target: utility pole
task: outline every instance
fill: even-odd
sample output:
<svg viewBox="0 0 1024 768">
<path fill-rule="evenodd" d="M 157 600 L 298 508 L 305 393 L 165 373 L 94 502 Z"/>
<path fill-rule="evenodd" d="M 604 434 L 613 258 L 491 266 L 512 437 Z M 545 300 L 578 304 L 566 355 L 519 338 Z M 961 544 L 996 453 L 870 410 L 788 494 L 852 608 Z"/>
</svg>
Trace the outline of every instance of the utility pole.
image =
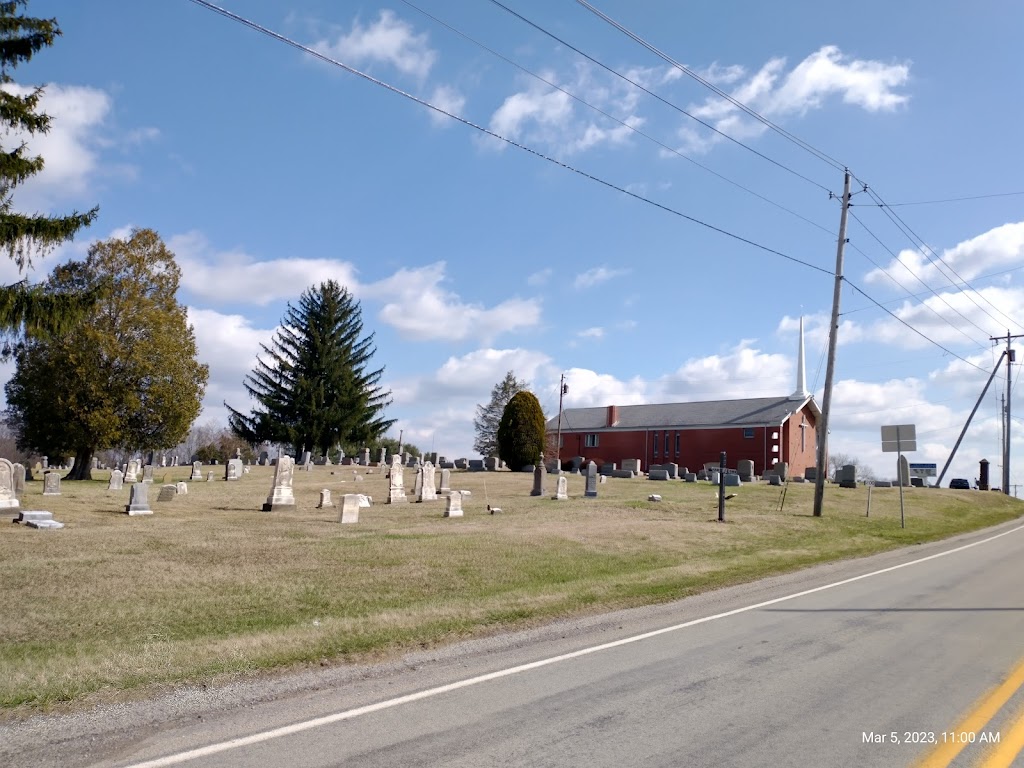
<svg viewBox="0 0 1024 768">
<path fill-rule="evenodd" d="M 1002 461 L 1002 490 L 1005 495 L 1010 495 L 1011 413 L 1012 364 L 1015 360 L 1015 351 L 1010 347 L 1012 339 L 1020 338 L 1024 335 L 1011 335 L 1009 329 L 1005 337 L 990 337 L 990 341 L 1001 341 L 1005 338 L 1006 344 L 1007 374 L 1004 413 L 1004 427 L 1003 431 L 1004 439 Z"/>
<path fill-rule="evenodd" d="M 397 452 L 400 455 L 402 452 L 402 440 L 404 432 L 404 429 L 401 429 L 398 441 L 398 445 Z"/>
<path fill-rule="evenodd" d="M 844 188 L 841 204 L 841 216 L 837 247 L 833 303 L 829 336 L 826 376 L 824 388 L 820 423 L 818 427 L 818 438 L 813 516 L 822 516 L 824 487 L 827 471 L 829 420 L 833 386 L 843 271 L 843 262 L 850 195 L 850 173 L 847 168 L 844 177 Z"/>
<path fill-rule="evenodd" d="M 559 405 L 556 436 L 556 467 L 559 474 L 561 473 L 560 455 L 561 439 L 561 427 L 563 403 L 563 398 L 569 389 L 565 383 L 565 374 L 563 373 L 560 379 L 560 390 Z"/>
</svg>

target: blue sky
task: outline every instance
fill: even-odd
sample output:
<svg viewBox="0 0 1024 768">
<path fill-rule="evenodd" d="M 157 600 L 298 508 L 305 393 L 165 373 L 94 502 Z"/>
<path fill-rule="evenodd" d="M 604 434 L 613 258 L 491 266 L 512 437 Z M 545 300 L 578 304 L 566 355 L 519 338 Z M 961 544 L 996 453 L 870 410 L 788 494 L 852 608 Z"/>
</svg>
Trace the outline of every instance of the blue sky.
<svg viewBox="0 0 1024 768">
<path fill-rule="evenodd" d="M 788 394 L 795 386 L 797 317 L 806 319 L 808 383 L 820 399 L 839 214 L 842 172 L 753 120 L 574 1 L 508 0 L 534 27 L 490 2 L 357 2 L 237 0 L 225 7 L 304 45 L 549 157 L 672 210 L 666 211 L 503 142 L 185 0 L 67 2 L 31 0 L 30 14 L 58 17 L 64 37 L 14 74 L 21 85 L 48 83 L 44 106 L 56 119 L 50 135 L 34 141 L 48 168 L 15 195 L 16 208 L 60 212 L 100 205 L 100 220 L 76 241 L 37 265 L 37 279 L 60 260 L 82 256 L 90 241 L 147 226 L 160 232 L 183 268 L 182 294 L 211 376 L 201 420 L 225 420 L 222 402 L 247 407 L 242 381 L 291 300 L 322 279 L 337 278 L 361 301 L 365 328 L 376 333 L 377 354 L 405 440 L 450 456 L 471 455 L 473 410 L 510 368 L 529 382 L 550 416 L 556 411 L 559 374 L 568 375 L 567 407 Z M 1023 191 L 1019 39 L 1024 7 L 1013 3 L 786 3 L 695 3 L 602 1 L 598 7 L 662 51 L 846 167 L 886 203 L 911 203 Z M 922 253 L 866 192 L 854 197 L 846 278 L 927 337 L 921 337 L 845 286 L 831 449 L 857 456 L 883 477 L 894 475 L 893 456 L 879 453 L 879 425 L 914 422 L 920 437 L 914 460 L 943 463 L 995 360 L 988 336 L 1024 332 L 1024 194 L 890 208 L 935 252 Z M 1000 473 L 1000 385 L 993 385 L 949 475 L 974 478 L 982 456 Z M 807 263 L 800 264 L 695 224 L 681 213 Z M 709 132 L 679 110 L 698 116 L 748 148 Z M 1014 453 L 1024 450 L 1024 423 L 1014 421 Z M 1011 479 L 1024 484 L 1024 458 L 1017 458 Z M 600 66 L 620 73 L 661 97 L 656 99 Z M 11 264 L 1 278 L 19 279 Z"/>
</svg>

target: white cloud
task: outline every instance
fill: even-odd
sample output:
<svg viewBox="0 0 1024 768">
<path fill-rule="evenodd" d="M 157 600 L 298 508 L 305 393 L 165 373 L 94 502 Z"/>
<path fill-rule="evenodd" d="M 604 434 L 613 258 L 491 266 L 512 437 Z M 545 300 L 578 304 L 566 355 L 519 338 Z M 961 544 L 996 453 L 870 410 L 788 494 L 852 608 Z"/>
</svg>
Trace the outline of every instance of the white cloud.
<svg viewBox="0 0 1024 768">
<path fill-rule="evenodd" d="M 605 330 L 601 327 L 590 327 L 577 333 L 577 336 L 583 338 L 602 339 L 605 335 Z"/>
<path fill-rule="evenodd" d="M 935 286 L 949 285 L 951 279 L 959 285 L 961 279 L 969 281 L 990 271 L 1024 266 L 1024 221 L 1001 225 L 943 251 L 937 260 L 933 254 L 929 260 L 920 250 L 907 249 L 900 252 L 897 260 L 893 260 L 883 269 L 872 270 L 866 277 L 866 282 L 887 284 L 886 274 L 901 285 L 905 285 L 916 291 L 921 284 L 910 275 L 916 275 L 927 284 Z"/>
<path fill-rule="evenodd" d="M 480 304 L 463 302 L 457 294 L 442 287 L 445 276 L 445 261 L 417 268 L 403 268 L 390 277 L 361 287 L 359 294 L 386 302 L 380 312 L 379 317 L 400 332 L 405 338 L 457 340 L 477 338 L 486 343 L 501 333 L 536 326 L 541 318 L 541 305 L 537 299 L 508 299 L 488 309 Z"/>
<path fill-rule="evenodd" d="M 435 106 L 447 112 L 460 117 L 467 101 L 465 96 L 456 89 L 447 85 L 439 85 L 433 92 L 428 101 Z M 438 125 L 447 125 L 452 119 L 431 109 L 430 116 L 432 121 Z"/>
<path fill-rule="evenodd" d="M 845 103 L 857 106 L 869 112 L 891 111 L 905 104 L 910 97 L 896 90 L 909 81 L 909 64 L 886 64 L 878 61 L 848 58 L 837 46 L 825 46 L 804 59 L 789 72 L 785 73 L 786 59 L 773 57 L 749 77 L 741 68 L 729 67 L 718 70 L 733 88 L 729 94 L 740 102 L 773 120 L 803 115 L 812 110 L 821 108 L 828 97 L 837 95 Z M 714 95 L 701 103 L 688 106 L 689 113 L 708 122 L 720 131 L 739 139 L 749 139 L 768 130 L 763 124 L 749 117 L 726 99 Z M 722 139 L 686 122 L 679 132 L 684 152 L 705 151 Z"/>
<path fill-rule="evenodd" d="M 111 110 L 112 102 L 108 94 L 96 88 L 52 84 L 47 86 L 40 101 L 40 110 L 52 117 L 50 131 L 32 136 L 18 131 L 11 132 L 11 145 L 21 141 L 27 142 L 29 154 L 42 155 L 45 160 L 44 169 L 21 185 L 15 195 L 15 206 L 20 210 L 31 212 L 47 208 L 57 201 L 79 197 L 88 192 L 91 182 L 99 170 L 99 149 L 104 142 L 99 132 Z M 11 83 L 2 86 L 9 92 L 22 96 L 31 92 L 33 88 Z"/>
<path fill-rule="evenodd" d="M 589 369 L 571 368 L 565 373 L 568 392 L 565 397 L 564 407 L 582 407 L 603 406 L 611 404 L 624 405 L 642 404 L 650 401 L 647 395 L 647 383 L 641 378 L 636 376 L 625 382 L 609 374 L 601 374 Z"/>
<path fill-rule="evenodd" d="M 744 341 L 729 353 L 688 359 L 675 371 L 659 378 L 652 388 L 657 399 L 662 402 L 713 400 L 739 398 L 781 396 L 789 395 L 796 387 L 796 348 L 793 355 L 766 354 L 750 346 L 750 342 Z"/>
<path fill-rule="evenodd" d="M 182 270 L 182 286 L 195 296 L 212 302 L 254 304 L 262 307 L 275 301 L 297 298 L 309 286 L 332 278 L 355 294 L 358 285 L 355 267 L 347 262 L 327 259 L 287 258 L 258 261 L 252 256 L 240 250 L 216 251 L 203 234 L 195 231 L 171 237 L 167 243 Z"/>
<path fill-rule="evenodd" d="M 629 140 L 632 134 L 644 124 L 645 119 L 637 113 L 641 92 L 637 88 L 586 63 L 576 65 L 569 78 L 560 78 L 551 70 L 540 73 L 543 79 L 560 87 L 556 88 L 531 78 L 523 89 L 507 97 L 492 115 L 489 126 L 495 133 L 534 146 L 541 146 L 562 156 L 582 152 L 603 145 L 620 145 Z M 624 73 L 636 82 L 652 85 L 665 77 L 662 70 L 650 68 L 631 68 Z M 570 93 L 614 118 L 610 120 L 587 108 L 578 110 Z M 492 140 L 483 142 L 485 146 L 500 149 L 507 145 Z"/>
<path fill-rule="evenodd" d="M 355 65 L 377 62 L 389 64 L 401 72 L 421 79 L 427 76 L 437 59 L 437 53 L 428 45 L 428 35 L 424 33 L 416 34 L 411 24 L 398 18 L 392 10 L 382 10 L 376 22 L 364 27 L 357 19 L 353 24 L 350 32 L 338 35 L 333 41 L 321 40 L 311 46 L 315 50 L 348 64 Z"/>
<path fill-rule="evenodd" d="M 575 289 L 585 289 L 590 288 L 617 277 L 628 274 L 629 270 L 619 269 L 613 269 L 602 266 L 585 271 L 576 276 L 573 284 Z"/>
<path fill-rule="evenodd" d="M 243 387 L 244 377 L 254 369 L 261 342 L 268 345 L 276 329 L 264 329 L 254 328 L 247 319 L 239 315 L 223 314 L 214 310 L 188 307 L 188 320 L 195 330 L 199 360 L 209 365 L 210 373 L 204 402 L 203 419 L 215 418 L 226 421 L 227 411 L 222 407 L 225 401 L 237 410 L 248 413 L 253 402 Z"/>
<path fill-rule="evenodd" d="M 546 285 L 554 272 L 551 268 L 545 268 L 541 270 L 533 273 L 527 278 L 527 284 L 533 287 L 540 287 Z"/>
</svg>

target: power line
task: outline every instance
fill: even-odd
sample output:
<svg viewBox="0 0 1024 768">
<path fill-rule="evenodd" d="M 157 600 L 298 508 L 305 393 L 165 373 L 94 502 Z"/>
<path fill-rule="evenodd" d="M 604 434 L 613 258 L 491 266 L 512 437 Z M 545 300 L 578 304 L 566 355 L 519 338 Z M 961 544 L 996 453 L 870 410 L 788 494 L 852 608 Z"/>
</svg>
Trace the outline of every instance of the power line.
<svg viewBox="0 0 1024 768">
<path fill-rule="evenodd" d="M 637 88 L 672 109 L 695 121 L 718 135 L 776 166 L 826 192 L 832 192 L 829 188 L 774 159 L 720 130 L 713 125 L 701 119 L 604 63 L 586 53 L 560 37 L 496 0 L 490 0 L 490 2 L 528 25 L 608 72 Z"/>
<path fill-rule="evenodd" d="M 908 323 L 865 292 L 856 285 L 844 277 L 843 280 L 854 290 L 863 296 L 903 325 L 930 343 L 952 356 L 984 373 L 988 372 L 940 344 L 929 337 Z"/>
<path fill-rule="evenodd" d="M 997 307 L 975 289 L 946 262 L 897 214 L 890 210 L 878 194 L 864 182 L 858 179 L 863 184 L 864 189 L 880 208 L 885 215 L 897 226 L 916 248 L 920 249 L 922 253 L 941 275 L 947 279 L 953 287 L 960 289 L 968 299 L 995 322 L 1001 324 L 999 320 L 975 301 L 968 290 L 976 294 L 1012 324 L 1021 327 L 1020 323 Z M 935 264 L 935 260 L 942 264 L 960 281 L 961 285 L 957 285 L 955 281 L 946 274 Z"/>
<path fill-rule="evenodd" d="M 631 124 L 613 115 L 572 92 L 504 55 L 408 0 L 401 0 L 404 4 L 464 39 L 519 70 L 554 89 L 621 126 L 655 144 L 662 149 L 683 159 L 727 183 L 803 221 L 833 237 L 837 236 L 835 232 L 766 196 L 726 176 Z"/>
<path fill-rule="evenodd" d="M 996 193 L 932 200 L 892 203 L 879 203 L 877 207 L 885 207 L 889 208 L 907 206 L 937 204 L 995 198 L 1024 195 L 1024 191 L 1016 192 Z"/>
<path fill-rule="evenodd" d="M 466 119 L 337 60 L 259 24 L 205 0 L 189 0 L 200 6 L 308 54 L 320 60 L 337 67 L 394 93 L 530 154 L 597 183 L 664 211 L 735 240 L 830 276 L 833 272 L 769 247 L 684 213 L 665 204 L 660 203 L 515 141 Z"/>
<path fill-rule="evenodd" d="M 693 79 L 770 129 L 837 170 L 846 170 L 846 165 L 779 126 L 761 114 L 749 107 L 684 65 L 675 60 L 629 29 L 605 14 L 585 0 L 576 0 L 579 4 L 669 64 Z"/>
<path fill-rule="evenodd" d="M 983 329 L 952 306 L 948 301 L 926 283 L 889 248 L 881 240 L 855 213 L 851 212 L 851 216 L 860 224 L 862 228 L 878 242 L 890 255 L 900 265 L 923 286 L 950 309 L 968 323 L 972 325 L 984 334 L 989 333 Z M 906 291 L 906 287 L 864 252 L 857 248 L 859 253 L 863 256 L 898 286 Z M 924 306 L 967 338 L 973 343 L 978 344 L 977 340 L 971 338 L 964 331 L 953 324 L 949 319 L 944 317 L 926 303 L 922 302 Z"/>
</svg>

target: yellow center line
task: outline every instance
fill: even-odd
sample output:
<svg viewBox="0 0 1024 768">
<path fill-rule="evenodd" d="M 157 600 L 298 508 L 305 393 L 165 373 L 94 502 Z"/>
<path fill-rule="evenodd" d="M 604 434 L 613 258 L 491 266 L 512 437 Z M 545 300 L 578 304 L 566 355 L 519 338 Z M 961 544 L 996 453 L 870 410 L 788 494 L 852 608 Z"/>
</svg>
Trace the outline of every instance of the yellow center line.
<svg viewBox="0 0 1024 768">
<path fill-rule="evenodd" d="M 1024 659 L 1011 672 L 1004 682 L 980 698 L 973 708 L 950 732 L 955 736 L 948 741 L 942 741 L 916 764 L 916 768 L 944 768 L 950 764 L 969 743 L 960 739 L 958 734 L 975 733 L 984 727 L 1017 691 L 1024 683 Z"/>
<path fill-rule="evenodd" d="M 979 765 L 979 768 L 1009 768 L 1015 759 L 1024 749 L 1024 708 L 1022 708 L 1017 717 L 1015 722 L 1010 726 L 1008 731 L 1001 733 L 1001 739 L 999 744 L 993 746 Z"/>
</svg>

